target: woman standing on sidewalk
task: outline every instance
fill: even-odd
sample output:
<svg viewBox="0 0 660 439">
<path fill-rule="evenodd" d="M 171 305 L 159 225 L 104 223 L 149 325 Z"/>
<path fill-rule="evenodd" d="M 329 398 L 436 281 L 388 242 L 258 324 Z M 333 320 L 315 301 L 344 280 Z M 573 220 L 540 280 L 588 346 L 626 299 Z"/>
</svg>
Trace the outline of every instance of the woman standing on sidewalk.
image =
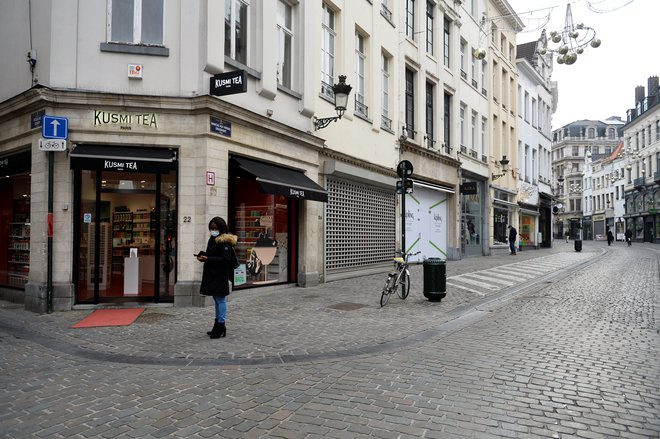
<svg viewBox="0 0 660 439">
<path fill-rule="evenodd" d="M 213 296 L 215 304 L 215 319 L 213 329 L 206 333 L 213 339 L 226 336 L 226 325 L 227 297 L 230 292 L 229 282 L 233 279 L 233 272 L 238 263 L 234 249 L 237 242 L 237 236 L 229 233 L 225 220 L 219 217 L 214 217 L 209 223 L 208 228 L 211 235 L 208 241 L 206 251 L 196 255 L 198 260 L 204 263 L 202 281 L 200 289 L 200 294 Z"/>
</svg>

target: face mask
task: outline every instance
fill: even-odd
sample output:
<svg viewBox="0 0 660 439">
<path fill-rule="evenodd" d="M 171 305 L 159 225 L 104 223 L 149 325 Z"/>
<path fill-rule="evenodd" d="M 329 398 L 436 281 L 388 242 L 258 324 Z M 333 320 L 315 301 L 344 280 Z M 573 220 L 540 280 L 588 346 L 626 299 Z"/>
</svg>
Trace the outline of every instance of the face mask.
<svg viewBox="0 0 660 439">
<path fill-rule="evenodd" d="M 213 230 L 210 232 L 212 237 L 216 237 L 219 236 L 220 232 L 217 230 Z"/>
</svg>

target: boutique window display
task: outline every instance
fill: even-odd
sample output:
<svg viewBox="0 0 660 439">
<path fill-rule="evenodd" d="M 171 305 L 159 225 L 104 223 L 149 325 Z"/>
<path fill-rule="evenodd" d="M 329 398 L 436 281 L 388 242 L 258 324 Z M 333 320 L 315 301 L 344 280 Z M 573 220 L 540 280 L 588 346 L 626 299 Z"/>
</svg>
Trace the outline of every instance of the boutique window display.
<svg viewBox="0 0 660 439">
<path fill-rule="evenodd" d="M 282 195 L 261 193 L 255 180 L 245 179 L 238 179 L 234 192 L 235 204 L 233 218 L 233 223 L 230 227 L 238 237 L 238 242 L 235 248 L 240 265 L 235 271 L 234 284 L 236 288 L 288 282 L 292 276 L 290 262 L 290 212 L 295 201 Z"/>
<path fill-rule="evenodd" d="M 30 269 L 30 180 L 29 174 L 0 178 L 0 191 L 4 194 L 9 194 L 9 196 L 3 196 L 0 202 L 0 249 L 5 249 L 0 252 L 0 286 L 19 289 L 23 290 L 27 282 Z"/>
</svg>

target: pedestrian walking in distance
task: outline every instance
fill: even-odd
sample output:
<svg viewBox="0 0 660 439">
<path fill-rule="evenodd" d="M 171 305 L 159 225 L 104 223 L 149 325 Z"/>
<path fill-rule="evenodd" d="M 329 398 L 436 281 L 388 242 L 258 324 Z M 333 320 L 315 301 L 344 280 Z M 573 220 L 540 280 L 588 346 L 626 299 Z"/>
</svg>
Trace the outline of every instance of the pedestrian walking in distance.
<svg viewBox="0 0 660 439">
<path fill-rule="evenodd" d="M 607 231 L 607 239 L 608 245 L 609 247 L 614 240 L 614 237 L 612 232 L 610 228 L 608 226 Z"/>
<path fill-rule="evenodd" d="M 631 246 L 633 233 L 632 234 L 632 229 L 627 229 L 625 233 L 626 242 L 627 242 L 629 246 Z"/>
<path fill-rule="evenodd" d="M 517 231 L 513 226 L 509 225 L 508 224 L 508 228 L 509 236 L 508 236 L 511 255 L 516 255 L 516 243 Z"/>
<path fill-rule="evenodd" d="M 224 219 L 219 217 L 214 217 L 209 223 L 208 227 L 210 234 L 206 249 L 195 255 L 198 261 L 204 263 L 202 279 L 200 290 L 201 295 L 213 296 L 215 307 L 215 320 L 212 330 L 206 333 L 213 339 L 226 336 L 226 323 L 227 299 L 230 292 L 229 282 L 233 280 L 233 273 L 238 263 L 234 249 L 237 242 L 237 236 L 229 233 L 227 225 Z"/>
</svg>

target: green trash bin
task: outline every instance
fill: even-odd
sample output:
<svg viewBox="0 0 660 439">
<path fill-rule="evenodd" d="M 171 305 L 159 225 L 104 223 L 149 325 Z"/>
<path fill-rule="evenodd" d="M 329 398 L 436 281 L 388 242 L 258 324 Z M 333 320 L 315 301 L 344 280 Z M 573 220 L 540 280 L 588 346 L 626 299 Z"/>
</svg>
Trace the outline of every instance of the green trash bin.
<svg viewBox="0 0 660 439">
<path fill-rule="evenodd" d="M 445 260 L 438 258 L 429 258 L 423 261 L 423 281 L 424 279 L 423 292 L 424 296 L 430 301 L 439 301 L 446 296 L 446 265 Z"/>
</svg>

